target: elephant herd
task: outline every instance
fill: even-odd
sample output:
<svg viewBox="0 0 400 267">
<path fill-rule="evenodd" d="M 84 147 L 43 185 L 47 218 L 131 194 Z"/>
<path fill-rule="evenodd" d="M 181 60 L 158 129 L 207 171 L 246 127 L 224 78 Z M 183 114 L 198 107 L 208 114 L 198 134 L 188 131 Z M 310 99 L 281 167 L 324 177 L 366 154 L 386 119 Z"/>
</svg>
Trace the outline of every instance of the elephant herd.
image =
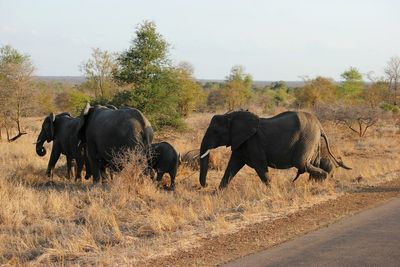
<svg viewBox="0 0 400 267">
<path fill-rule="evenodd" d="M 184 162 L 194 162 L 200 165 L 200 172 L 199 179 L 201 186 L 205 187 L 210 155 L 210 150 L 222 146 L 231 147 L 232 152 L 224 174 L 219 186 L 220 190 L 225 188 L 232 179 L 245 164 L 254 169 L 263 183 L 269 184 L 268 167 L 280 169 L 295 167 L 298 171 L 294 181 L 303 173 L 308 172 L 310 179 L 323 180 L 330 175 L 335 167 L 349 168 L 343 162 L 336 159 L 331 152 L 328 140 L 318 119 L 311 113 L 287 111 L 270 118 L 262 118 L 250 112 L 241 110 L 213 116 L 200 145 L 200 149 L 185 156 Z M 170 189 L 175 190 L 175 178 L 180 157 L 176 151 L 168 142 L 164 142 L 152 144 L 153 138 L 153 130 L 150 123 L 139 110 L 132 108 L 117 108 L 111 105 L 103 106 L 86 104 L 79 117 L 73 118 L 69 113 L 51 114 L 44 119 L 36 144 L 36 152 L 39 156 L 43 156 L 47 153 L 43 146 L 44 142 L 53 142 L 52 149 L 46 173 L 48 177 L 52 177 L 55 165 L 61 154 L 65 154 L 67 161 L 67 178 L 71 177 L 73 159 L 76 163 L 75 179 L 80 180 L 84 165 L 86 169 L 85 179 L 89 179 L 92 175 L 94 184 L 107 178 L 106 168 L 113 172 L 119 172 L 123 166 L 114 158 L 128 150 L 134 150 L 142 153 L 146 161 L 146 172 L 154 179 L 154 169 L 157 174 L 156 180 L 160 182 L 164 173 L 168 173 L 171 179 Z"/>
</svg>

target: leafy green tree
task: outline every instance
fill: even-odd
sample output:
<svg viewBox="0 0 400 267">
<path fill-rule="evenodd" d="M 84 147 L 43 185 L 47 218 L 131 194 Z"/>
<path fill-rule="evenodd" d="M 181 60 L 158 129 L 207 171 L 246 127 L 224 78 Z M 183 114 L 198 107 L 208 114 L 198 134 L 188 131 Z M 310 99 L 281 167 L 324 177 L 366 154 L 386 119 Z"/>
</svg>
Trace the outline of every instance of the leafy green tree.
<svg viewBox="0 0 400 267">
<path fill-rule="evenodd" d="M 357 68 L 351 67 L 350 68 L 341 74 L 341 78 L 344 79 L 344 80 L 341 85 L 337 88 L 338 90 L 339 97 L 344 98 L 344 100 L 354 100 L 361 95 L 363 88 L 363 79 L 362 75 L 358 70 Z"/>
<path fill-rule="evenodd" d="M 336 97 L 336 87 L 332 79 L 318 76 L 314 79 L 308 80 L 304 86 L 300 88 L 295 91 L 296 105 L 304 107 L 314 107 L 321 103 L 325 103 L 334 101 Z"/>
<path fill-rule="evenodd" d="M 120 55 L 117 59 L 119 67 L 114 73 L 114 78 L 121 83 L 127 83 L 132 84 L 136 87 L 146 86 L 156 80 L 162 78 L 163 71 L 170 66 L 170 60 L 168 59 L 169 49 L 169 45 L 162 35 L 157 32 L 155 23 L 150 21 L 145 21 L 137 27 L 135 33 L 135 37 L 132 41 L 131 47 Z"/>
<path fill-rule="evenodd" d="M 180 115 L 185 117 L 189 115 L 195 108 L 200 106 L 204 102 L 205 96 L 200 85 L 194 81 L 193 72 L 193 68 L 190 64 L 185 62 L 180 64 L 176 69 L 177 83 L 177 88 L 176 92 L 177 96 L 177 108 Z"/>
<path fill-rule="evenodd" d="M 86 76 L 86 81 L 80 86 L 83 88 L 87 88 L 93 94 L 95 99 L 109 99 L 113 93 L 113 91 L 116 87 L 112 79 L 112 75 L 116 68 L 115 56 L 107 51 L 103 51 L 98 48 L 92 48 L 91 58 L 85 62 L 81 64 L 80 68 L 82 73 Z"/>
<path fill-rule="evenodd" d="M 74 116 L 78 116 L 83 108 L 84 108 L 85 104 L 90 101 L 90 96 L 81 91 L 77 90 L 74 90 L 69 93 L 69 110 Z"/>
<path fill-rule="evenodd" d="M 137 108 L 138 109 L 145 114 L 152 124 L 153 128 L 157 129 L 169 126 L 177 128 L 183 128 L 184 124 L 178 111 L 178 99 L 176 91 L 179 87 L 176 78 L 174 70 L 170 68 L 170 71 L 164 71 L 163 76 L 151 83 L 145 84 L 132 90 L 124 90 L 116 93 L 111 101 L 112 104 L 118 107 L 128 106 Z"/>
<path fill-rule="evenodd" d="M 34 68 L 29 56 L 21 54 L 15 49 L 7 45 L 0 48 L 0 105 L 1 127 L 6 128 L 7 137 L 8 141 L 13 141 L 17 139 L 21 136 L 26 133 L 22 131 L 21 121 L 21 117 L 29 114 L 30 109 L 34 102 L 32 101 L 33 93 L 32 85 L 31 85 Z M 9 134 L 9 130 L 12 125 L 17 129 L 18 133 L 15 137 L 10 138 Z"/>
<path fill-rule="evenodd" d="M 223 93 L 228 110 L 232 110 L 237 108 L 244 104 L 250 95 L 250 91 L 252 84 L 252 75 L 244 73 L 244 66 L 236 65 L 232 67 L 230 74 L 226 78 L 223 88 Z"/>
</svg>

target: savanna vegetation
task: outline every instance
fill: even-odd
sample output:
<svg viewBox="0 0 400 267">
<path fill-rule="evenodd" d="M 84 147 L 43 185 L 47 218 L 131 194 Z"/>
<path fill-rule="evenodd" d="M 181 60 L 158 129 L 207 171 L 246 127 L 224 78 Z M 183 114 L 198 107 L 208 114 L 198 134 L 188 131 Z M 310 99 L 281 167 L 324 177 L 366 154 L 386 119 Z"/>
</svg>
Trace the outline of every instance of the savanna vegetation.
<svg viewBox="0 0 400 267">
<path fill-rule="evenodd" d="M 169 57 L 170 45 L 159 32 L 153 22 L 146 21 L 136 27 L 131 43 L 126 50 L 115 53 L 94 48 L 91 57 L 78 66 L 86 78 L 84 83 L 48 82 L 34 76 L 34 65 L 29 56 L 9 46 L 0 48 L 0 147 L 0 264 L 85 265 L 138 265 L 150 259 L 173 253 L 177 250 L 193 248 L 202 237 L 238 231 L 247 225 L 264 220 L 271 220 L 360 188 L 397 178 L 400 171 L 400 121 L 399 96 L 400 58 L 394 57 L 389 60 L 382 77 L 373 73 L 363 74 L 355 66 L 344 70 L 339 82 L 327 77 L 305 77 L 301 86 L 291 87 L 282 80 L 259 86 L 241 64 L 233 66 L 223 81 L 198 82 L 194 76 L 194 67 L 185 61 L 175 65 Z M 49 155 L 38 157 L 32 144 L 36 140 L 44 117 L 50 113 L 69 112 L 76 116 L 87 102 L 94 104 L 110 104 L 120 107 L 128 106 L 137 108 L 149 119 L 155 130 L 155 141 L 167 140 L 181 153 L 199 148 L 200 142 L 213 114 L 243 108 L 265 117 L 271 116 L 285 110 L 306 110 L 318 116 L 331 142 L 335 155 L 340 155 L 353 170 L 336 169 L 333 177 L 322 182 L 308 181 L 305 174 L 292 184 L 296 170 L 271 170 L 271 186 L 267 187 L 261 184 L 254 170 L 246 167 L 240 171 L 226 190 L 220 192 L 216 189 L 225 168 L 230 152 L 229 148 L 219 148 L 212 152 L 213 168 L 208 174 L 208 188 L 199 188 L 198 171 L 183 163 L 179 168 L 174 193 L 161 190 L 144 174 L 138 155 L 128 154 L 120 160 L 126 161 L 124 170 L 106 185 L 92 186 L 91 181 L 76 182 L 66 179 L 65 159 L 58 163 L 54 179 L 50 181 L 45 175 Z"/>
</svg>

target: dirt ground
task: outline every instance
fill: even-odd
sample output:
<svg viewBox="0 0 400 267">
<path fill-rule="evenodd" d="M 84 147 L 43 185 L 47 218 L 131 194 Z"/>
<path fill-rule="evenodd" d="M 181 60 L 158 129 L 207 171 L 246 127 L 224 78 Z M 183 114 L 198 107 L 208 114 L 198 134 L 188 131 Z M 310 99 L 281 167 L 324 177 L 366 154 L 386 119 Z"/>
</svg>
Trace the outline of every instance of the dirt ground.
<svg viewBox="0 0 400 267">
<path fill-rule="evenodd" d="M 178 251 L 171 256 L 159 258 L 145 263 L 144 266 L 207 266 L 218 265 L 241 257 L 252 253 L 272 247 L 333 223 L 347 216 L 350 216 L 359 212 L 379 205 L 395 197 L 400 197 L 400 172 L 389 174 L 399 177 L 391 181 L 374 186 L 359 187 L 337 198 L 316 205 L 311 208 L 303 209 L 283 217 L 274 220 L 266 221 L 249 226 L 235 233 L 202 239 L 196 248 L 185 251 Z"/>
</svg>

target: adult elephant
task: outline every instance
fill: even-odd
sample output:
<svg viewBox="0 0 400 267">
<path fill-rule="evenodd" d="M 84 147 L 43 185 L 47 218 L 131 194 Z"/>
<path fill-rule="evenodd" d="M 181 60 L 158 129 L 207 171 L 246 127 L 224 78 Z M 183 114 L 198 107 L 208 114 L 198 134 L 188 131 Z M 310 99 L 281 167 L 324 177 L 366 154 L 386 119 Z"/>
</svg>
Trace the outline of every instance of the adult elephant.
<svg viewBox="0 0 400 267">
<path fill-rule="evenodd" d="M 200 151 L 201 156 L 200 163 L 200 175 L 199 179 L 202 186 L 206 186 L 206 177 L 208 169 L 208 160 L 210 149 L 225 145 L 231 147 L 232 153 L 223 177 L 219 186 L 220 189 L 225 188 L 230 181 L 245 164 L 254 168 L 263 183 L 269 184 L 268 167 L 284 169 L 295 167 L 299 170 L 296 178 L 302 173 L 307 172 L 311 175 L 320 179 L 326 179 L 327 173 L 319 167 L 320 152 L 319 154 L 321 136 L 324 138 L 330 155 L 339 166 L 348 167 L 334 157 L 330 151 L 327 138 L 318 120 L 314 115 L 304 112 L 285 112 L 271 118 L 261 118 L 251 112 L 245 111 L 237 111 L 221 115 L 215 115 L 212 119 L 208 128 L 202 140 Z"/>
<path fill-rule="evenodd" d="M 94 183 L 99 182 L 100 178 L 106 178 L 105 168 L 108 167 L 113 171 L 118 171 L 120 166 L 113 160 L 114 157 L 127 149 L 133 149 L 138 148 L 147 153 L 153 138 L 153 130 L 149 122 L 139 110 L 132 108 L 114 109 L 116 108 L 97 105 L 93 107 L 87 103 L 80 115 L 80 120 L 78 137 L 87 149 L 87 154 L 91 168 Z"/>
<path fill-rule="evenodd" d="M 77 136 L 80 119 L 71 117 L 70 114 L 65 112 L 57 115 L 51 114 L 44 119 L 41 130 L 37 139 L 36 146 L 36 153 L 41 157 L 46 154 L 46 150 L 43 146 L 45 141 L 49 142 L 53 141 L 52 149 L 46 173 L 48 177 L 53 178 L 54 168 L 61 154 L 65 154 L 67 161 L 67 178 L 70 179 L 72 167 L 72 162 L 75 158 L 77 169 L 75 175 L 75 180 L 81 179 L 81 174 L 85 160 L 82 146 L 78 147 L 78 138 Z M 90 168 L 86 165 L 87 173 Z"/>
</svg>

